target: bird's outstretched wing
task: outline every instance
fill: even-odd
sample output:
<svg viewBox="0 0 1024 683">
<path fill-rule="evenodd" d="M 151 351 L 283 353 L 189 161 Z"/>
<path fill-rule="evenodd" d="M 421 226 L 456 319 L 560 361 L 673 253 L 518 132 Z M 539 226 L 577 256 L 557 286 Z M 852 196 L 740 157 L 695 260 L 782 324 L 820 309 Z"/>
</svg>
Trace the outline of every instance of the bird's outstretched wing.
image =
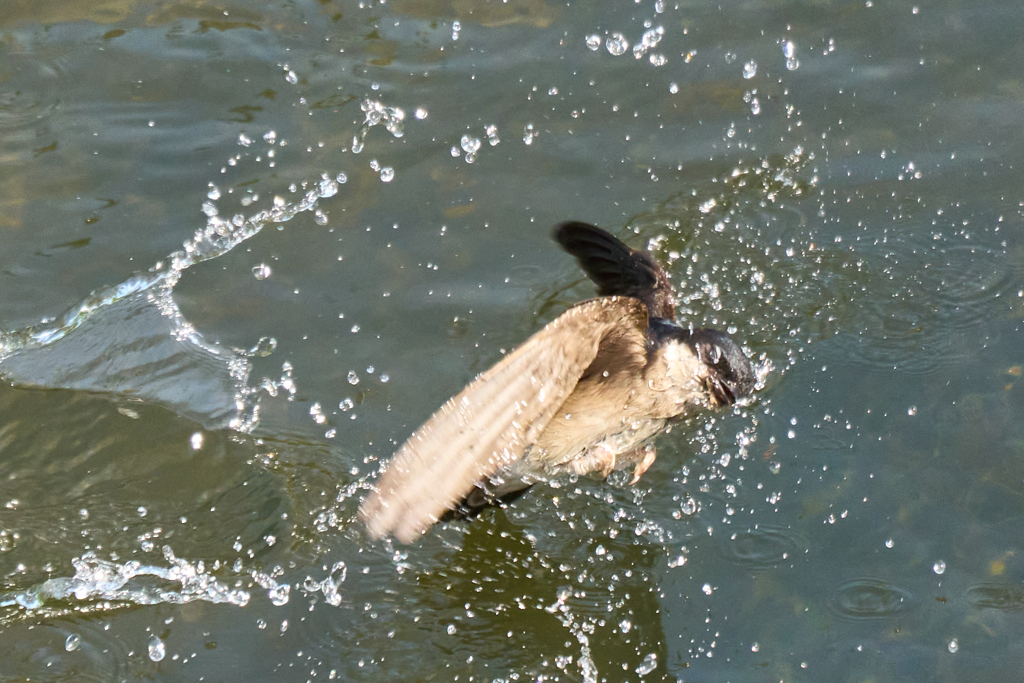
<svg viewBox="0 0 1024 683">
<path fill-rule="evenodd" d="M 626 296 L 638 299 L 646 304 L 652 317 L 673 320 L 675 313 L 675 300 L 671 284 L 661 266 L 647 253 L 632 249 L 609 233 L 595 226 L 577 221 L 561 223 L 554 230 L 553 237 L 567 252 L 576 257 L 580 265 L 597 285 L 601 296 Z"/>
<path fill-rule="evenodd" d="M 636 298 L 608 297 L 582 302 L 561 315 L 449 400 L 399 448 L 371 494 L 362 502 L 360 513 L 372 538 L 393 535 L 402 542 L 411 542 L 463 498 L 476 484 L 517 460 L 544 429 L 598 353 L 603 340 L 629 334 L 645 338 L 648 321 L 646 306 Z"/>
</svg>

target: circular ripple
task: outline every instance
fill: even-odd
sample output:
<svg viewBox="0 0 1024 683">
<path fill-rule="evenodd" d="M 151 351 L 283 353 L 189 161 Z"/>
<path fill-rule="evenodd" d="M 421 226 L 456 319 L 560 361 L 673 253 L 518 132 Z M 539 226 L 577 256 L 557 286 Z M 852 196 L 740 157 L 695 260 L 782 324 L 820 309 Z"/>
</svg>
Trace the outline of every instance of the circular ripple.
<svg viewBox="0 0 1024 683">
<path fill-rule="evenodd" d="M 797 555 L 803 553 L 807 546 L 806 540 L 790 528 L 767 526 L 761 526 L 757 528 L 735 534 L 722 542 L 721 549 L 725 558 L 739 565 L 760 569 L 774 568 L 785 562 L 790 561 Z"/>
<path fill-rule="evenodd" d="M 0 90 L 0 130 L 7 131 L 16 130 L 30 125 L 34 125 L 47 118 L 57 106 L 56 102 L 46 102 L 33 98 L 30 94 Z"/>
<path fill-rule="evenodd" d="M 975 246 L 955 246 L 940 250 L 942 258 L 928 269 L 931 273 L 930 281 L 935 287 L 936 300 L 943 305 L 945 314 L 961 324 L 972 324 L 984 316 L 980 309 L 984 304 L 997 298 L 1007 292 L 1012 283 L 1009 270 L 1002 252 Z"/>
<path fill-rule="evenodd" d="M 978 583 L 967 589 L 968 599 L 973 606 L 980 608 L 986 608 L 1013 611 L 1018 611 L 1024 609 L 1024 586 L 999 583 Z"/>
<path fill-rule="evenodd" d="M 88 619 L 70 616 L 56 619 L 54 623 L 32 624 L 24 622 L 8 627 L 7 632 L 12 646 L 5 651 L 3 659 L 4 673 L 15 679 L 29 680 L 37 676 L 42 666 L 48 674 L 47 680 L 112 681 L 125 679 L 126 674 L 124 662 L 128 661 L 128 655 L 122 640 L 109 631 L 105 631 L 101 625 Z"/>
<path fill-rule="evenodd" d="M 911 607 L 913 603 L 913 597 L 908 591 L 881 580 L 866 578 L 851 581 L 840 586 L 830 601 L 830 607 L 839 616 L 854 620 L 881 619 L 897 614 Z"/>
</svg>

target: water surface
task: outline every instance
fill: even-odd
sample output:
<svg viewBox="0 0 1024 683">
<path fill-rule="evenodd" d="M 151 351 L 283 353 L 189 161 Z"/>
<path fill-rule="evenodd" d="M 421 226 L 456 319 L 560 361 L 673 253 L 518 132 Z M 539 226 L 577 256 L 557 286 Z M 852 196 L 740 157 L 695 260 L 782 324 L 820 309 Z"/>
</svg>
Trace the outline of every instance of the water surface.
<svg viewBox="0 0 1024 683">
<path fill-rule="evenodd" d="M 272 5 L 241 0 L 221 7 L 197 3 L 11 3 L 0 20 L 0 605 L 0 680 L 205 680 L 716 681 L 1013 680 L 1024 665 L 1018 636 L 1024 626 L 1024 420 L 1024 241 L 1022 237 L 1020 27 L 1024 12 L 1016 3 L 758 2 L 300 2 Z M 591 221 L 656 254 L 669 268 L 686 322 L 726 329 L 743 343 L 765 376 L 751 404 L 681 423 L 658 439 L 659 459 L 639 483 L 559 480 L 471 523 L 438 527 L 409 547 L 368 541 L 354 514 L 381 463 L 443 400 L 593 288 L 550 239 L 550 226 L 567 219 Z"/>
</svg>

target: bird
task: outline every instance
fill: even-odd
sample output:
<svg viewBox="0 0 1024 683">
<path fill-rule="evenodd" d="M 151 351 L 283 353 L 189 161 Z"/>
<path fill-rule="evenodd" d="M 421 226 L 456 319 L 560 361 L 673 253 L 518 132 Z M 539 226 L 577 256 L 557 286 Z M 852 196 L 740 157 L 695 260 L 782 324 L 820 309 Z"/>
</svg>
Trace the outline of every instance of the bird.
<svg viewBox="0 0 1024 683">
<path fill-rule="evenodd" d="M 574 304 L 446 402 L 400 446 L 360 505 L 359 513 L 371 540 L 392 536 L 402 543 L 412 543 L 439 520 L 472 516 L 489 506 L 507 504 L 538 482 L 557 476 L 596 474 L 606 478 L 615 470 L 631 468 L 634 485 L 657 458 L 653 438 L 673 421 L 702 410 L 730 405 L 751 395 L 756 383 L 753 366 L 738 344 L 722 331 L 684 327 L 675 320 L 676 300 L 667 273 L 649 253 L 633 249 L 602 228 L 572 220 L 555 226 L 552 238 L 575 259 L 598 288 L 598 297 Z"/>
</svg>

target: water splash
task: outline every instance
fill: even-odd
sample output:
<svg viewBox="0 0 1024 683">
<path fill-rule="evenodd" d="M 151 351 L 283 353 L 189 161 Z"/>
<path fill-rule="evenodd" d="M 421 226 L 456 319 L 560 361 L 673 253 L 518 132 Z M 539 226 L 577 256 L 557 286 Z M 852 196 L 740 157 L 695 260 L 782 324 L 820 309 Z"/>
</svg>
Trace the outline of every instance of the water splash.
<svg viewBox="0 0 1024 683">
<path fill-rule="evenodd" d="M 0 376 L 19 384 L 128 394 L 157 402 L 212 429 L 227 427 L 249 433 L 257 422 L 260 387 L 249 387 L 250 353 L 206 341 L 181 312 L 171 294 L 186 269 L 224 255 L 271 224 L 285 223 L 302 212 L 316 210 L 318 200 L 336 195 L 343 176 L 333 178 L 325 174 L 296 202 L 290 203 L 276 196 L 271 207 L 253 214 L 221 217 L 212 203 L 204 202 L 207 224 L 167 258 L 115 285 L 99 289 L 57 317 L 16 331 L 0 332 Z"/>
<path fill-rule="evenodd" d="M 98 558 L 92 551 L 72 560 L 75 576 L 50 579 L 25 591 L 0 595 L 0 608 L 14 608 L 31 612 L 73 598 L 79 602 L 114 602 L 147 605 L 166 603 L 181 604 L 196 601 L 232 604 L 243 608 L 250 601 L 250 593 L 221 581 L 208 572 L 203 561 L 192 562 L 176 557 L 170 546 L 163 546 L 163 555 L 169 566 L 163 567 L 143 564 L 137 561 L 118 563 Z"/>
</svg>

